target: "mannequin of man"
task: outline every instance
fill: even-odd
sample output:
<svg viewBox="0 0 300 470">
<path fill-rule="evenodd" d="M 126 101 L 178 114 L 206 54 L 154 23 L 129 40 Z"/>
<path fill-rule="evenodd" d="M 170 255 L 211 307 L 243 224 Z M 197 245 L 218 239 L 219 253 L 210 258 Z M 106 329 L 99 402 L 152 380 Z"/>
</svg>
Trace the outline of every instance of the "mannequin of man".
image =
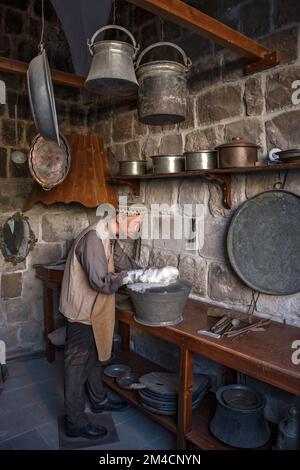
<svg viewBox="0 0 300 470">
<path fill-rule="evenodd" d="M 66 317 L 65 374 L 65 429 L 68 436 L 75 437 L 98 438 L 105 435 L 108 431 L 102 426 L 96 426 L 89 422 L 84 412 L 85 406 L 85 390 L 91 404 L 91 411 L 95 413 L 106 411 L 117 411 L 124 408 L 127 404 L 113 401 L 107 396 L 102 383 L 102 366 L 99 360 L 101 347 L 105 346 L 108 336 L 112 336 L 103 354 L 110 354 L 110 348 L 112 341 L 113 323 L 109 323 L 114 315 L 114 294 L 123 283 L 128 271 L 141 268 L 138 264 L 127 256 L 116 239 L 102 239 L 98 229 L 100 225 L 94 224 L 83 231 L 76 239 L 69 253 L 63 280 L 60 304 L 60 310 Z M 132 232 L 139 232 L 141 215 L 127 216 L 126 223 Z M 110 228 L 118 238 L 120 228 L 120 222 L 118 218 L 110 222 Z M 98 304 L 98 312 L 94 311 Z"/>
</svg>

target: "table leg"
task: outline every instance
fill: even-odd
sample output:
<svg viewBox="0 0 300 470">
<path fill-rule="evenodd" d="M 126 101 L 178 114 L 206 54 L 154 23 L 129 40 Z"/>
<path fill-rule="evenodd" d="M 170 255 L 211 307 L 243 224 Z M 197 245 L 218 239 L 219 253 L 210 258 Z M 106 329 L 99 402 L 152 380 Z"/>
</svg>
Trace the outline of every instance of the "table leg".
<svg viewBox="0 0 300 470">
<path fill-rule="evenodd" d="M 121 350 L 124 351 L 129 351 L 130 347 L 130 326 L 127 324 L 121 321 L 120 322 L 121 340 Z"/>
<path fill-rule="evenodd" d="M 186 442 L 185 435 L 191 430 L 192 416 L 192 398 L 193 376 L 193 353 L 187 349 L 181 349 L 180 370 L 179 385 L 180 383 L 179 394 L 178 410 L 177 431 L 177 448 L 182 450 L 186 449 Z"/>
<path fill-rule="evenodd" d="M 55 359 L 55 347 L 48 338 L 48 334 L 54 330 L 55 326 L 53 306 L 53 291 L 49 288 L 45 282 L 43 284 L 44 310 L 44 322 L 45 330 L 46 350 L 46 354 L 48 362 L 52 363 Z"/>
</svg>

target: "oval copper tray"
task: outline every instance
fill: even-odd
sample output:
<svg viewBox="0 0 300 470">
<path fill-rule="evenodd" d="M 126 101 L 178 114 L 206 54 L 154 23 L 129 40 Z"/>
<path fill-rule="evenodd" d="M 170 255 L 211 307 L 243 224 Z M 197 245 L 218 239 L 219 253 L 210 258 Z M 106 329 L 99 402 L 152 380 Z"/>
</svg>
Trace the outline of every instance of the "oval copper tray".
<svg viewBox="0 0 300 470">
<path fill-rule="evenodd" d="M 70 149 L 67 140 L 60 134 L 60 146 L 54 141 L 45 140 L 41 135 L 37 135 L 33 141 L 28 158 L 29 169 L 33 177 L 45 190 L 49 190 L 55 186 L 63 182 L 69 172 L 71 160 L 70 155 Z"/>
</svg>

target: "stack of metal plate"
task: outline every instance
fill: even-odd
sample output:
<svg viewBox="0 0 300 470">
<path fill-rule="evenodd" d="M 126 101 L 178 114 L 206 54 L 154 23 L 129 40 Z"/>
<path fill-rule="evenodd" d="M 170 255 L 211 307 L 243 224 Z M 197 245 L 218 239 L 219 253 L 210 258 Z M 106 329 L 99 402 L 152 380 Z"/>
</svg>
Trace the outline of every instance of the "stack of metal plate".
<svg viewBox="0 0 300 470">
<path fill-rule="evenodd" d="M 299 163 L 300 161 L 300 149 L 288 149 L 290 150 L 281 151 L 277 153 L 278 156 L 280 161 L 283 163 Z"/>
<path fill-rule="evenodd" d="M 145 409 L 157 414 L 168 415 L 175 415 L 177 412 L 178 394 L 179 384 L 178 374 L 165 372 L 151 372 L 140 377 L 139 381 L 146 386 L 144 389 L 138 390 L 140 401 Z M 209 388 L 209 381 L 207 377 L 199 374 L 194 375 L 194 380 L 192 392 L 192 402 L 193 408 L 197 407 L 206 394 Z"/>
</svg>

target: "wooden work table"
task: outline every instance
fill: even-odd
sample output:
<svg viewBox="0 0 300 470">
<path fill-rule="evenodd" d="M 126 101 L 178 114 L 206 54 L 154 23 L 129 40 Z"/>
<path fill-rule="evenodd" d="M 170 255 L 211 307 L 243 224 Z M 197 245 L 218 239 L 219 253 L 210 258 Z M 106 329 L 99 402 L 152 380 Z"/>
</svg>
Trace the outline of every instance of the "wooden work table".
<svg viewBox="0 0 300 470">
<path fill-rule="evenodd" d="M 181 351 L 179 409 L 176 424 L 172 418 L 146 413 L 170 429 L 177 433 L 178 448 L 184 449 L 188 441 L 202 449 L 229 449 L 230 447 L 221 443 L 210 434 L 208 426 L 215 408 L 215 400 L 213 396 L 208 396 L 196 410 L 192 411 L 193 356 L 195 352 L 229 368 L 228 381 L 236 382 L 233 371 L 238 371 L 298 396 L 300 396 L 300 365 L 294 365 L 291 360 L 293 341 L 300 339 L 300 329 L 295 327 L 272 322 L 265 331 L 248 333 L 232 339 L 226 338 L 214 339 L 197 333 L 197 330 L 206 328 L 212 325 L 217 319 L 208 317 L 206 313 L 211 304 L 189 299 L 185 309 L 183 322 L 177 326 L 160 328 L 145 326 L 136 322 L 131 311 L 116 309 L 116 317 L 121 324 L 122 338 L 122 350 L 115 360 L 132 364 L 133 370 L 142 367 L 141 363 L 145 359 L 139 359 L 129 350 L 130 328 L 138 328 L 162 339 L 178 346 Z M 137 393 L 131 391 L 124 394 L 129 401 L 140 409 L 142 408 L 138 401 Z M 109 379 L 105 379 L 108 384 L 117 391 L 117 386 Z M 149 364 L 146 360 L 144 370 L 150 370 Z M 157 366 L 152 364 L 152 370 L 157 370 Z M 126 359 L 122 351 L 127 351 Z"/>
<path fill-rule="evenodd" d="M 292 326 L 271 322 L 265 331 L 248 333 L 232 339 L 226 338 L 214 339 L 197 333 L 197 330 L 209 327 L 216 319 L 207 317 L 206 313 L 211 304 L 189 299 L 185 308 L 182 323 L 172 327 L 149 327 L 135 322 L 132 311 L 116 308 L 116 319 L 120 321 L 121 337 L 121 351 L 116 354 L 112 362 L 120 362 L 129 364 L 133 370 L 142 374 L 150 371 L 161 370 L 159 366 L 129 350 L 130 328 L 137 328 L 178 346 L 181 356 L 179 373 L 180 377 L 179 404 L 177 420 L 173 417 L 159 415 L 146 411 L 139 401 L 137 392 L 120 389 L 113 379 L 105 376 L 104 380 L 107 385 L 124 397 L 127 401 L 157 422 L 176 434 L 179 449 L 185 449 L 188 443 L 195 445 L 201 449 L 232 449 L 212 436 L 208 427 L 216 405 L 214 395 L 210 394 L 206 397 L 198 408 L 192 411 L 193 357 L 195 353 L 202 355 L 223 365 L 228 368 L 227 378 L 229 382 L 236 382 L 235 370 L 243 373 L 295 395 L 300 396 L 300 365 L 294 365 L 291 360 L 292 352 L 292 343 L 296 340 L 300 340 L 300 329 Z M 52 292 L 59 292 L 64 269 L 56 267 L 36 267 L 36 276 L 43 281 L 44 289 L 44 310 L 46 333 L 54 329 L 54 320 Z M 47 339 L 47 357 L 49 361 L 53 361 L 55 357 L 55 349 Z"/>
</svg>

